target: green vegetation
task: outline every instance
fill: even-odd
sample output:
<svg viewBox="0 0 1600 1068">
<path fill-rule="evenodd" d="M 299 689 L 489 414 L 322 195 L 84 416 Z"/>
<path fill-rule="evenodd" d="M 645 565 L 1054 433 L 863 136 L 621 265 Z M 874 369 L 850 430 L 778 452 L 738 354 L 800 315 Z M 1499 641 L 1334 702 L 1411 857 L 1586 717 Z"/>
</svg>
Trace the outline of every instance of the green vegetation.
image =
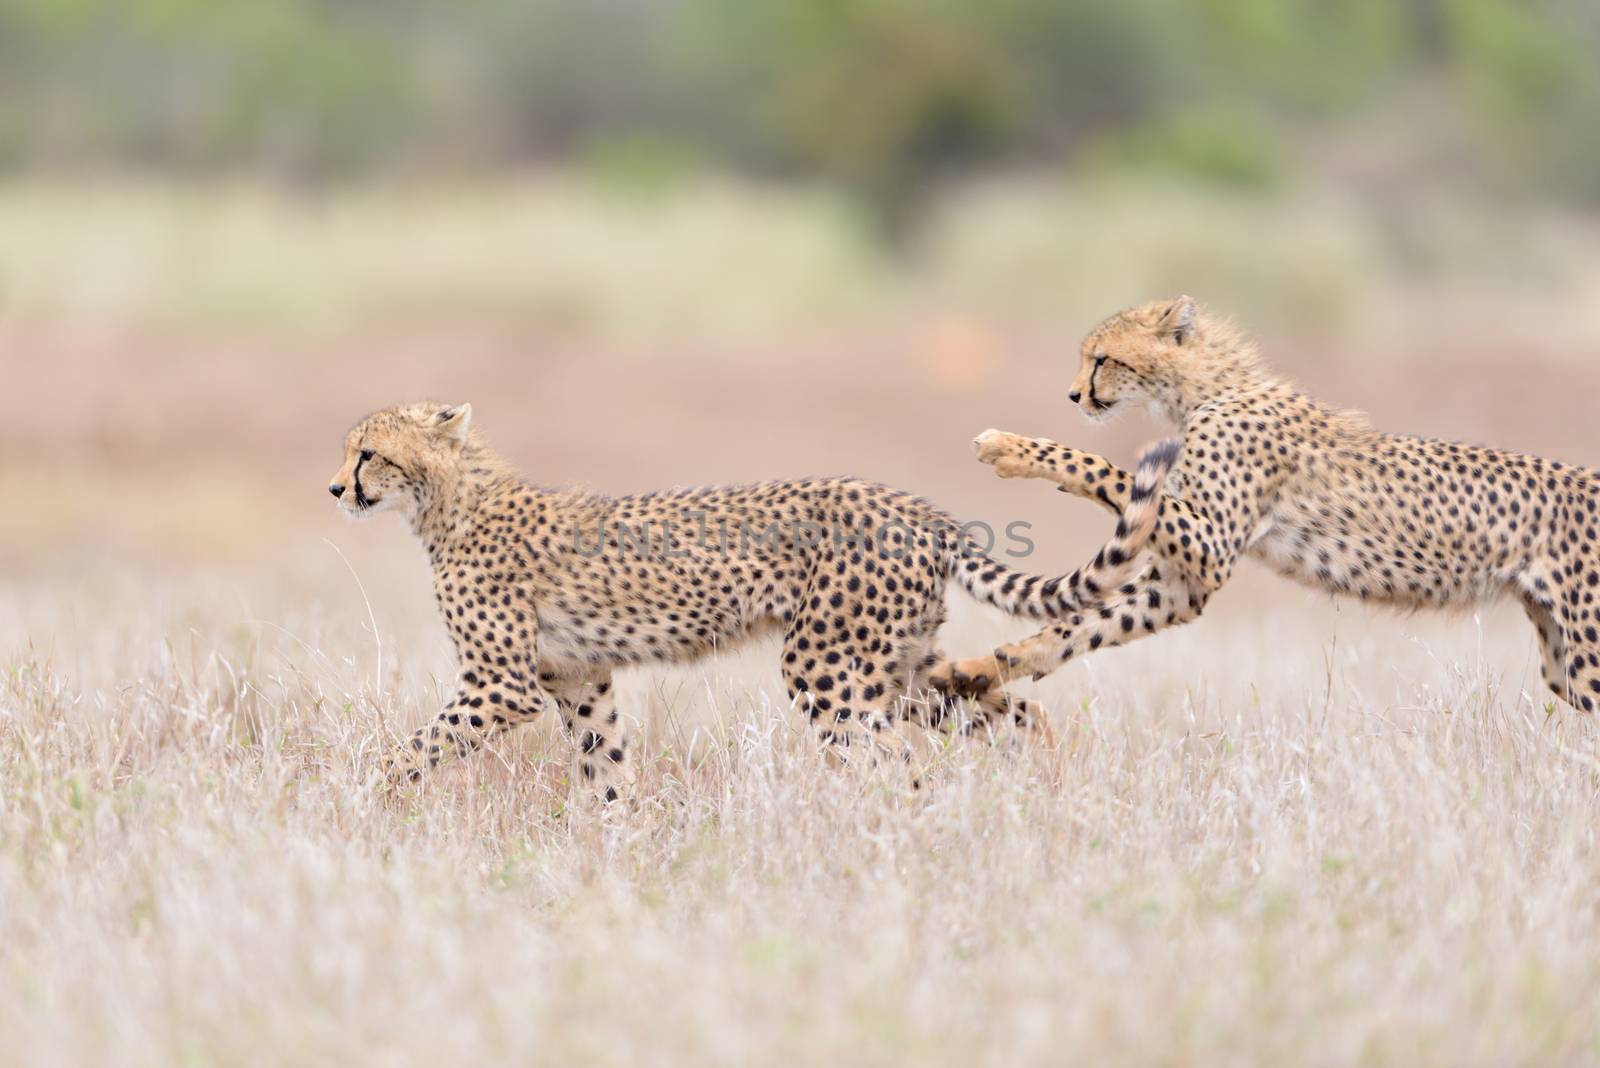
<svg viewBox="0 0 1600 1068">
<path fill-rule="evenodd" d="M 1599 27 L 1580 0 L 1201 0 L 989 0 L 467 0 L 447 5 L 398 0 L 376 5 L 340 0 L 0 0 L 0 166 L 14 171 L 94 164 L 198 172 L 260 170 L 294 181 L 483 170 L 573 158 L 598 162 L 607 176 L 654 183 L 696 162 L 758 174 L 827 179 L 860 196 L 891 229 L 906 221 L 942 176 L 999 164 L 1093 161 L 1234 185 L 1267 185 L 1294 169 L 1301 145 L 1342 122 L 1388 122 L 1410 132 L 1395 167 L 1419 169 L 1446 153 L 1463 180 L 1535 195 L 1582 200 L 1600 195 Z"/>
</svg>

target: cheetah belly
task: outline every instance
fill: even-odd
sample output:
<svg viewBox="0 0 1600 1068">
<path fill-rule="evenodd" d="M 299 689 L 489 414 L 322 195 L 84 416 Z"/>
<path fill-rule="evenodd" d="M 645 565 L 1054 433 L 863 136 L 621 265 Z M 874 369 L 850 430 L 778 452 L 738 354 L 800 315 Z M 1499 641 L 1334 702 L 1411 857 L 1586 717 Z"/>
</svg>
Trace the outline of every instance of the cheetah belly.
<svg viewBox="0 0 1600 1068">
<path fill-rule="evenodd" d="M 1503 594 L 1512 578 L 1503 568 L 1475 566 L 1470 559 L 1444 552 L 1427 537 L 1402 537 L 1384 515 L 1361 511 L 1350 512 L 1328 502 L 1314 501 L 1309 504 L 1281 502 L 1272 519 L 1260 528 L 1249 552 L 1280 574 L 1317 590 L 1355 596 L 1372 603 L 1404 607 L 1441 607 L 1469 605 Z"/>
<path fill-rule="evenodd" d="M 658 613 L 627 614 L 623 611 L 597 611 L 589 614 L 549 606 L 541 607 L 538 655 L 541 663 L 554 667 L 565 665 L 622 667 L 626 665 L 690 661 L 744 644 L 779 626 L 776 620 L 764 619 L 721 618 L 717 613 L 704 613 L 699 619 L 670 621 Z"/>
<path fill-rule="evenodd" d="M 1281 522 L 1273 517 L 1259 523 L 1252 533 L 1246 552 L 1283 576 L 1308 585 L 1321 585 L 1307 549 L 1308 541 L 1304 528 L 1292 522 Z"/>
<path fill-rule="evenodd" d="M 1281 575 L 1313 588 L 1347 592 L 1351 587 L 1352 568 L 1328 549 L 1320 532 L 1297 516 L 1265 520 L 1255 531 L 1248 552 Z"/>
<path fill-rule="evenodd" d="M 1369 600 L 1390 602 L 1407 599 L 1397 595 L 1393 583 L 1384 579 L 1379 562 L 1360 549 L 1363 534 L 1352 528 L 1351 518 L 1336 511 L 1330 502 L 1281 500 L 1273 515 L 1257 526 L 1249 552 L 1281 575 L 1312 588 L 1338 594 L 1349 594 Z"/>
</svg>

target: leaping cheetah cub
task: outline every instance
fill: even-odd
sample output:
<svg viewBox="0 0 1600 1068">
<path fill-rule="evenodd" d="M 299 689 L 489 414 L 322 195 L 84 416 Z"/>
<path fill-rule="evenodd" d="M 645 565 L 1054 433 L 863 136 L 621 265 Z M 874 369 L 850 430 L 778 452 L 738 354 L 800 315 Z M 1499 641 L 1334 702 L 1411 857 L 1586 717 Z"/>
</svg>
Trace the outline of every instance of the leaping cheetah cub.
<svg viewBox="0 0 1600 1068">
<path fill-rule="evenodd" d="M 1600 693 L 1600 472 L 1497 449 L 1379 433 L 1362 416 L 1323 406 L 1265 369 L 1253 344 L 1185 298 L 1144 305 L 1112 316 L 1087 336 L 1070 398 L 1096 421 L 1137 403 L 1147 404 L 1181 429 L 1181 458 L 1167 481 L 1147 546 L 1153 558 L 1134 580 L 1108 596 L 1082 597 L 1076 610 L 1034 637 L 938 670 L 933 683 L 953 693 L 991 695 L 996 682 L 1048 673 L 1075 655 L 1123 643 L 1196 618 L 1246 554 L 1309 586 L 1407 608 L 1465 605 L 1508 593 L 1518 598 L 1539 632 L 1544 680 L 1557 698 L 1593 712 Z M 979 458 L 1005 477 L 1047 479 L 1118 514 L 1150 507 L 1124 491 L 1129 479 L 1105 459 L 1051 442 L 990 430 L 975 440 Z M 1126 553 L 1136 539 L 1122 539 L 1114 551 Z"/>
<path fill-rule="evenodd" d="M 950 578 L 981 601 L 1033 618 L 1052 618 L 1071 605 L 1059 588 L 1084 582 L 1084 575 L 1048 581 L 1017 572 L 980 554 L 951 518 L 920 499 L 869 482 L 838 478 L 683 491 L 618 498 L 538 487 L 519 478 L 470 428 L 471 408 L 423 403 L 383 410 L 362 420 L 347 435 L 344 461 L 328 487 L 345 512 L 363 516 L 390 509 L 404 513 L 432 561 L 436 596 L 459 657 L 459 689 L 434 721 L 411 737 L 387 765 L 391 778 L 412 779 L 447 755 L 475 750 L 488 737 L 554 709 L 577 745 L 580 774 L 609 801 L 630 777 L 628 738 L 612 699 L 612 672 L 627 665 L 688 660 L 772 629 L 783 634 L 782 671 L 791 697 L 807 712 L 823 742 L 838 748 L 862 744 L 897 747 L 900 720 L 913 716 L 930 728 L 944 724 L 943 699 L 917 702 L 941 656 L 934 646 Z M 985 721 L 1000 716 L 1043 732 L 1047 724 L 1033 706 L 994 693 L 967 710 Z M 1132 573 L 1127 567 L 1093 569 L 1101 581 L 1114 584 Z"/>
</svg>

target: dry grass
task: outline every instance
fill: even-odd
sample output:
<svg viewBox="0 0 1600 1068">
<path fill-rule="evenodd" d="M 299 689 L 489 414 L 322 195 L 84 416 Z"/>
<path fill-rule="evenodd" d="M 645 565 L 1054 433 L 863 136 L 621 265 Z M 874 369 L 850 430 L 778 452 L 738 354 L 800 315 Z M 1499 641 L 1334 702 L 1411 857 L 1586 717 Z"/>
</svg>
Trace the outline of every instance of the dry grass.
<svg viewBox="0 0 1600 1068">
<path fill-rule="evenodd" d="M 623 707 L 646 720 L 645 771 L 633 812 L 568 809 L 565 741 L 543 727 L 396 800 L 365 785 L 373 745 L 430 709 L 449 663 L 412 558 L 375 559 L 351 548 L 384 640 L 381 683 L 367 606 L 340 558 L 326 547 L 293 585 L 269 569 L 176 577 L 125 565 L 79 580 L 46 577 L 5 591 L 34 647 L 7 662 L 0 714 L 0 1060 L 13 1064 L 548 1063 L 1063 1063 L 1574 1064 L 1599 1062 L 1600 735 L 1571 713 L 1550 716 L 1536 696 L 1530 636 L 1513 614 L 1440 622 L 1367 616 L 1290 597 L 1265 621 L 1245 590 L 1196 627 L 1076 667 L 1041 685 L 1062 742 L 1054 753 L 960 743 L 942 755 L 924 794 L 908 800 L 874 774 L 825 770 L 785 709 L 769 649 L 624 680 Z M 1019 629 L 977 609 L 958 611 L 951 645 L 970 648 Z"/>
</svg>

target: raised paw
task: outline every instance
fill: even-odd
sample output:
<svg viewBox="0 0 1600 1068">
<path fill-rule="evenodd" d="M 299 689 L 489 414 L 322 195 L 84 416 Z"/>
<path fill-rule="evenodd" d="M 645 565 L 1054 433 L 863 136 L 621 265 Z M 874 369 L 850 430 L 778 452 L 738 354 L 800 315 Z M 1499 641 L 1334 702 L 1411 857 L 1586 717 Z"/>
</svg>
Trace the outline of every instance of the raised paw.
<svg viewBox="0 0 1600 1068">
<path fill-rule="evenodd" d="M 1014 478 L 1029 477 L 1037 473 L 1037 465 L 1031 455 L 1036 443 L 1032 439 L 996 429 L 989 429 L 975 438 L 973 443 L 978 460 L 995 468 L 997 475 L 1003 478 Z"/>
</svg>

